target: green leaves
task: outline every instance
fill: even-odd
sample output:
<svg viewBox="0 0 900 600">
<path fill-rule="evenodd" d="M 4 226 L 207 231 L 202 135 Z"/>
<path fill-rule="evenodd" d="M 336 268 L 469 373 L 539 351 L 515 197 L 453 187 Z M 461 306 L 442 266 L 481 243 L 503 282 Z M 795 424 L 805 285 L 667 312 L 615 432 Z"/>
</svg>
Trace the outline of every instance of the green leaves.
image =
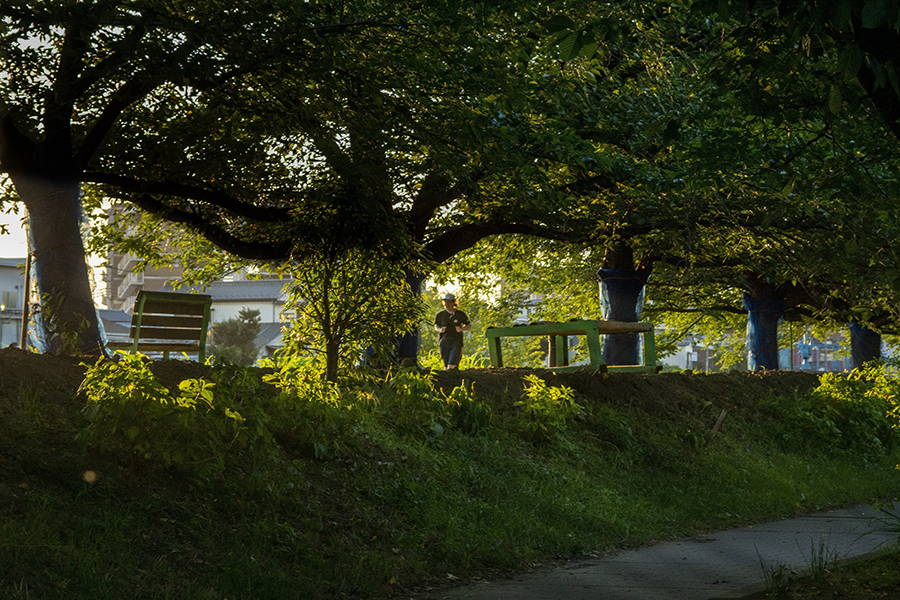
<svg viewBox="0 0 900 600">
<path fill-rule="evenodd" d="M 875 29 L 885 24 L 892 25 L 889 21 L 895 20 L 897 15 L 896 7 L 891 6 L 894 4 L 886 0 L 864 0 L 861 15 L 861 23 L 864 28 Z"/>
<path fill-rule="evenodd" d="M 226 467 L 254 455 L 265 455 L 270 449 L 272 438 L 260 419 L 260 411 L 252 408 L 252 398 L 242 398 L 243 410 L 253 417 L 255 429 L 235 406 L 228 406 L 224 398 L 217 399 L 214 393 L 215 383 L 199 379 L 183 380 L 178 385 L 179 395 L 175 396 L 156 380 L 145 357 L 138 354 L 119 355 L 117 361 L 102 359 L 88 368 L 79 391 L 87 400 L 84 412 L 90 423 L 80 436 L 92 445 L 136 463 L 167 467 L 174 466 L 191 470 L 199 475 L 208 476 L 222 473 Z"/>
<path fill-rule="evenodd" d="M 519 425 L 525 437 L 536 443 L 547 442 L 566 431 L 570 419 L 580 416 L 584 413 L 584 409 L 573 400 L 574 391 L 566 386 L 548 386 L 542 379 L 535 375 L 528 375 L 523 378 L 528 384 L 524 389 L 525 399 L 516 402 L 515 406 L 521 407 L 522 413 L 518 420 Z"/>
</svg>

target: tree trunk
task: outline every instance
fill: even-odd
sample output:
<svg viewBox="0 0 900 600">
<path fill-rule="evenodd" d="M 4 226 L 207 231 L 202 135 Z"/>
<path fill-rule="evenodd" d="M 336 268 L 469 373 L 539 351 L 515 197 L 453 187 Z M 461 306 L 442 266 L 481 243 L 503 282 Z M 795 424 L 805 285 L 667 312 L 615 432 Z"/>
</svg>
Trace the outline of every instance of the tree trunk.
<svg viewBox="0 0 900 600">
<path fill-rule="evenodd" d="M 858 323 L 850 323 L 851 357 L 851 368 L 856 369 L 861 368 L 865 363 L 880 360 L 882 356 L 882 339 L 879 333 L 864 326 Z"/>
<path fill-rule="evenodd" d="M 641 266 L 635 269 L 633 263 L 633 255 L 629 246 L 618 245 L 609 252 L 604 262 L 604 267 L 597 271 L 600 286 L 602 319 L 635 323 L 639 320 L 643 304 L 645 285 L 652 269 Z M 613 334 L 603 336 L 603 345 L 602 354 L 604 363 L 611 366 L 640 364 L 642 359 L 640 334 Z"/>
<path fill-rule="evenodd" d="M 326 362 L 325 379 L 329 382 L 337 382 L 339 370 L 339 355 L 340 345 L 336 341 L 329 339 L 325 339 L 326 355 Z"/>
<path fill-rule="evenodd" d="M 396 358 L 398 363 L 402 364 L 406 361 L 411 361 L 416 364 L 420 343 L 420 332 L 418 326 L 411 331 L 397 336 L 396 345 Z M 421 287 L 425 277 L 424 275 L 407 271 L 405 279 L 410 288 L 416 296 L 421 296 Z"/>
<path fill-rule="evenodd" d="M 751 291 L 743 294 L 742 302 L 744 308 L 748 311 L 747 326 L 747 345 L 748 369 L 752 371 L 765 370 L 777 370 L 779 366 L 778 361 L 778 325 L 786 310 L 786 305 L 784 301 L 774 288 L 761 280 L 751 282 Z"/>
<path fill-rule="evenodd" d="M 94 305 L 89 272 L 81 232 L 83 217 L 80 196 L 80 186 L 77 182 L 36 178 L 32 176 L 12 176 L 13 182 L 20 198 L 28 209 L 35 278 L 41 300 L 41 310 L 35 315 L 37 348 L 45 352 L 98 355 L 104 353 L 97 313 Z"/>
</svg>

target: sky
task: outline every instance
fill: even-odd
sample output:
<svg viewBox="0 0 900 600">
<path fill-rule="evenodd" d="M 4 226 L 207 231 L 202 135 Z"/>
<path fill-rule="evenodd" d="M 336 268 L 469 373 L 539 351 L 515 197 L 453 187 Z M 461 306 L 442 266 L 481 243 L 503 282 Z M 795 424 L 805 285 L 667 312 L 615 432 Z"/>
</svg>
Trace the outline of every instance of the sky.
<svg viewBox="0 0 900 600">
<path fill-rule="evenodd" d="M 27 253 L 26 236 L 22 229 L 18 215 L 0 215 L 0 223 L 6 224 L 11 235 L 0 235 L 0 258 L 24 258 Z"/>
</svg>

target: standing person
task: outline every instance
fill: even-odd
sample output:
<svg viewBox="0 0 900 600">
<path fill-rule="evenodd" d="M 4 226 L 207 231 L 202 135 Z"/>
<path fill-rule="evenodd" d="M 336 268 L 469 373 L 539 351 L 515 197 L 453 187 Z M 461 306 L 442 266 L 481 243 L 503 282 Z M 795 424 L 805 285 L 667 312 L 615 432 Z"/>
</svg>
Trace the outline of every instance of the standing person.
<svg viewBox="0 0 900 600">
<path fill-rule="evenodd" d="M 442 301 L 444 309 L 436 315 L 434 328 L 440 333 L 439 343 L 440 353 L 446 369 L 458 368 L 462 356 L 463 340 L 463 332 L 472 328 L 468 317 L 463 311 L 457 309 L 455 295 L 447 294 Z"/>
</svg>

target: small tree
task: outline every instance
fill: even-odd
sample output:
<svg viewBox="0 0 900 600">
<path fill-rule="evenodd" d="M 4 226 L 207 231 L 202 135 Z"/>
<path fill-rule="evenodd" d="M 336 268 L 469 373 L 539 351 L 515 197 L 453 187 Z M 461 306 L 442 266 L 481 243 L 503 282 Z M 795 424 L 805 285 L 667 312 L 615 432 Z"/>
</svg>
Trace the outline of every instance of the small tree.
<svg viewBox="0 0 900 600">
<path fill-rule="evenodd" d="M 413 329 L 421 318 L 422 305 L 418 296 L 405 282 L 403 275 L 405 266 L 382 250 L 332 249 L 298 263 L 291 270 L 293 276 L 286 309 L 295 313 L 294 325 L 289 332 L 288 347 L 296 354 L 312 354 L 325 357 L 325 376 L 328 381 L 336 381 L 340 364 L 352 364 L 360 359 L 364 352 L 372 351 L 378 360 L 386 361 L 398 335 Z"/>
<path fill-rule="evenodd" d="M 245 308 L 240 311 L 238 316 L 216 324 L 212 330 L 212 341 L 209 354 L 224 358 L 237 365 L 251 365 L 256 359 L 259 350 L 254 343 L 261 330 L 260 319 L 260 311 Z"/>
</svg>

